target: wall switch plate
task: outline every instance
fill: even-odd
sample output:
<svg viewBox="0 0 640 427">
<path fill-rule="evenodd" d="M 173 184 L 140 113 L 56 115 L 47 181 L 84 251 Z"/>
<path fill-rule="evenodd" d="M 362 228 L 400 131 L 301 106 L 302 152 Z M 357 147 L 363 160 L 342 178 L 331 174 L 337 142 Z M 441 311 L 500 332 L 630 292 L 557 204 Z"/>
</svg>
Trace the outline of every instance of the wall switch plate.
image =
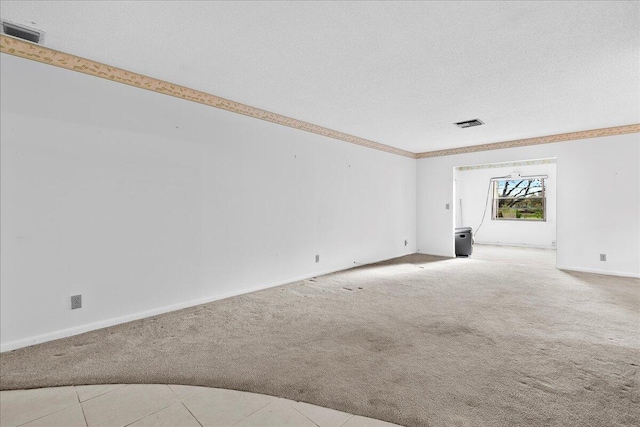
<svg viewBox="0 0 640 427">
<path fill-rule="evenodd" d="M 600 254 L 600 261 L 606 261 L 606 254 Z"/>
<path fill-rule="evenodd" d="M 319 255 L 316 255 L 315 258 L 315 262 L 318 263 L 319 263 L 319 258 L 320 260 Z"/>
<path fill-rule="evenodd" d="M 450 205 L 448 202 L 446 205 L 446 210 L 449 210 L 450 209 Z"/>
<path fill-rule="evenodd" d="M 72 310 L 81 308 L 82 306 L 82 296 L 80 295 L 76 295 L 71 297 L 71 308 Z"/>
</svg>

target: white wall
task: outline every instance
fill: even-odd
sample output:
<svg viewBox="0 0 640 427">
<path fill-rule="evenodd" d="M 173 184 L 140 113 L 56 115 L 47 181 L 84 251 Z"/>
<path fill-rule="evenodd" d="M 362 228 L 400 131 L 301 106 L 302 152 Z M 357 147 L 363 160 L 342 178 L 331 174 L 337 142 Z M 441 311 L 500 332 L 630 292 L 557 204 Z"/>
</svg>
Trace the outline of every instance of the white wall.
<svg viewBox="0 0 640 427">
<path fill-rule="evenodd" d="M 456 212 L 456 226 L 472 227 L 474 231 L 474 239 L 477 244 L 495 244 L 518 245 L 545 248 L 555 248 L 556 236 L 556 166 L 554 162 L 545 164 L 504 166 L 494 165 L 490 168 L 466 169 L 456 170 L 457 187 L 454 205 Z M 489 199 L 487 203 L 487 193 L 491 178 L 505 176 L 519 172 L 522 176 L 547 175 L 545 187 L 546 205 L 546 221 L 538 221 L 492 220 L 492 191 L 489 195 Z M 486 214 L 483 223 L 482 218 L 486 208 Z"/>
<path fill-rule="evenodd" d="M 318 274 L 415 252 L 416 161 L 231 113 L 2 54 L 1 59 L 1 309 L 1 342 L 3 351 L 124 321 Z M 83 294 L 83 309 L 70 311 L 70 295 Z"/>
<path fill-rule="evenodd" d="M 640 277 L 640 133 L 623 135 L 508 149 L 422 159 L 418 160 L 417 181 L 417 247 L 419 252 L 447 256 L 454 256 L 454 244 L 452 236 L 454 225 L 452 210 L 445 210 L 445 204 L 454 202 L 452 168 L 458 166 L 557 157 L 557 264 L 558 268 Z M 598 261 L 601 253 L 607 253 L 607 262 Z"/>
</svg>

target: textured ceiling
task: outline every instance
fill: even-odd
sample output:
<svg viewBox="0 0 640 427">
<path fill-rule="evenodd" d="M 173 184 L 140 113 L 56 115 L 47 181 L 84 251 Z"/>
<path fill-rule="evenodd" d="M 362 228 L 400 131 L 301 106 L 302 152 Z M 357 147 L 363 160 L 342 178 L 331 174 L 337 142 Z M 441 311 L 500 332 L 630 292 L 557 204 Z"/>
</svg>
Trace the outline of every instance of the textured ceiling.
<svg viewBox="0 0 640 427">
<path fill-rule="evenodd" d="M 274 112 L 411 151 L 421 152 L 640 122 L 640 2 L 193 2 L 1 1 L 1 18 L 45 31 L 45 46 L 203 91 Z M 483 120 L 487 125 L 459 130 L 452 122 L 476 118 Z"/>
</svg>

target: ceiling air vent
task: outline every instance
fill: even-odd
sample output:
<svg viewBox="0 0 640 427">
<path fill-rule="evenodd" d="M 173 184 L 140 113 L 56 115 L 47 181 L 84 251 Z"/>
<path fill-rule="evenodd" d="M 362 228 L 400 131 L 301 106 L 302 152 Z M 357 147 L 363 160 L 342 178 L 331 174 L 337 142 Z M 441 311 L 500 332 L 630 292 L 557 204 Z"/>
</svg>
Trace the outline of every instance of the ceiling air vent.
<svg viewBox="0 0 640 427">
<path fill-rule="evenodd" d="M 2 21 L 2 33 L 7 35 L 29 41 L 35 43 L 40 43 L 42 39 L 43 33 L 37 30 L 12 23 L 6 21 Z"/>
<path fill-rule="evenodd" d="M 460 122 L 455 123 L 455 125 L 461 128 L 467 128 L 477 126 L 484 124 L 483 122 L 478 119 L 474 119 L 472 120 L 471 120 Z"/>
</svg>

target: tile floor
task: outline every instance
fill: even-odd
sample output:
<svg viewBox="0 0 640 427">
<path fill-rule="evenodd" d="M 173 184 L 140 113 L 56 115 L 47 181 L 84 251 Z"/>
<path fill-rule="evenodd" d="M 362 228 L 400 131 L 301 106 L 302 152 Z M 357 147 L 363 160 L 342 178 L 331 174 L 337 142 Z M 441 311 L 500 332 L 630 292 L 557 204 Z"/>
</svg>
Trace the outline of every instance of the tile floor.
<svg viewBox="0 0 640 427">
<path fill-rule="evenodd" d="M 394 424 L 341 412 L 321 407 L 265 395 L 221 389 L 176 385 L 105 385 L 75 386 L 0 392 L 0 427 L 27 426 L 65 427 L 118 426 L 144 427 L 149 426 L 185 427 L 230 426 L 246 427 L 251 426 L 298 427 L 388 427 Z"/>
</svg>

